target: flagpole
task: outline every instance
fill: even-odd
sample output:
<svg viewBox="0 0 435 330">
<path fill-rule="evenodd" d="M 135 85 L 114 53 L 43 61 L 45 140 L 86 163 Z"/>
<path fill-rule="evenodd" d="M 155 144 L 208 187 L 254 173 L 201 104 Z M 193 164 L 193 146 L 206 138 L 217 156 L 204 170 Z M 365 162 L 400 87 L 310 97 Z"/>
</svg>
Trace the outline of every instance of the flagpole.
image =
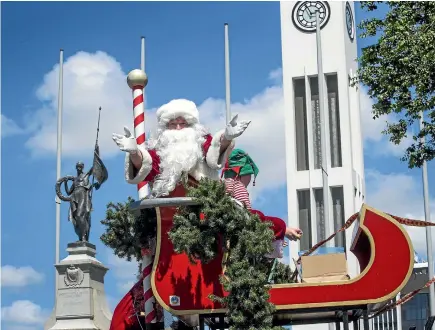
<svg viewBox="0 0 435 330">
<path fill-rule="evenodd" d="M 145 71 L 145 37 L 143 36 L 141 36 L 141 69 L 144 73 Z M 150 192 L 149 189 L 149 184 L 147 184 L 140 190 L 143 190 L 142 194 L 145 196 L 148 196 Z M 144 111 L 145 113 L 146 100 L 145 87 L 144 85 L 143 94 Z"/>
<path fill-rule="evenodd" d="M 141 38 L 141 70 L 145 72 L 145 38 L 143 35 Z"/>
<path fill-rule="evenodd" d="M 228 124 L 231 119 L 231 112 L 230 105 L 231 107 L 230 86 L 230 73 L 229 52 L 229 38 L 228 23 L 224 23 L 225 39 L 225 80 L 226 102 L 226 123 Z"/>
<path fill-rule="evenodd" d="M 97 125 L 96 142 L 95 142 L 93 158 L 92 166 L 93 172 L 95 169 L 94 170 L 95 160 L 95 154 L 97 151 L 99 155 L 99 150 L 98 143 L 99 135 L 100 121 L 101 111 L 102 109 L 100 105 L 99 109 Z M 95 175 L 92 175 L 92 183 L 90 193 L 90 200 L 92 201 L 94 185 L 95 181 Z M 89 237 L 88 238 L 89 240 Z"/>
<path fill-rule="evenodd" d="M 319 99 L 320 124 L 321 128 L 321 162 L 322 170 L 323 192 L 323 204 L 325 233 L 327 238 L 331 233 L 329 229 L 329 192 L 328 173 L 327 175 L 328 167 L 327 161 L 326 138 L 326 131 L 325 124 L 326 120 L 324 101 L 324 84 L 323 82 L 324 78 L 322 58 L 321 40 L 320 25 L 319 13 L 320 12 L 316 11 L 316 32 L 317 54 L 318 81 Z"/>
<path fill-rule="evenodd" d="M 423 190 L 424 200 L 424 205 L 425 221 L 430 222 L 430 212 L 429 195 L 428 182 L 427 163 L 424 159 L 422 167 Z M 433 258 L 432 235 L 431 228 L 429 225 L 426 229 L 427 255 L 428 267 L 428 271 L 429 279 L 434 278 L 434 265 Z M 429 285 L 429 316 L 435 316 L 435 291 L 434 284 Z M 420 130 L 423 130 L 424 126 L 423 122 L 424 120 L 424 114 L 422 111 L 420 114 Z M 425 138 L 423 135 L 420 140 L 423 146 L 425 142 Z"/>
<path fill-rule="evenodd" d="M 162 310 L 160 306 L 157 302 L 152 292 L 151 283 L 151 272 L 146 270 L 152 268 L 153 263 L 155 255 L 155 246 L 153 246 L 151 254 L 144 253 L 142 257 L 141 268 L 142 275 L 145 271 L 147 274 L 143 279 L 144 296 L 145 294 L 146 298 L 144 303 L 144 307 L 146 328 L 153 327 L 152 324 L 160 324 L 163 328 L 164 322 L 164 313 L 162 312 L 160 316 L 156 315 L 152 318 L 152 314 L 155 308 Z M 143 35 L 141 38 L 141 69 L 144 74 L 145 72 L 145 38 Z M 139 200 L 149 195 L 150 191 L 149 184 L 147 184 L 138 191 L 139 195 Z M 146 96 L 145 91 L 146 82 L 143 87 L 142 93 L 143 99 L 143 112 L 145 117 Z M 143 128 L 145 133 L 145 118 L 144 116 Z M 145 140 L 146 142 L 146 136 L 144 133 Z M 134 135 L 138 138 L 137 134 Z M 150 245 L 154 245 L 152 242 Z M 151 318 L 150 320 L 147 319 Z M 159 326 L 155 327 L 158 328 Z"/>
<path fill-rule="evenodd" d="M 141 38 L 141 69 L 144 73 L 145 71 L 145 38 L 143 35 Z M 143 93 L 144 101 L 145 103 L 145 88 L 144 86 Z"/>
<path fill-rule="evenodd" d="M 97 123 L 97 127 L 96 140 L 95 147 L 99 146 L 98 145 L 99 134 L 100 120 L 101 112 L 102 108 L 100 105 L 99 110 L 98 119 Z"/>
<path fill-rule="evenodd" d="M 58 104 L 58 111 L 57 134 L 57 159 L 56 176 L 56 180 L 59 180 L 61 176 L 61 166 L 62 144 L 62 117 L 63 95 L 63 49 L 60 49 L 59 74 Z M 55 228 L 56 244 L 55 261 L 57 265 L 60 261 L 60 221 L 61 203 L 60 199 L 56 195 L 56 223 Z M 57 271 L 56 269 L 55 271 L 56 293 L 58 288 Z"/>
</svg>

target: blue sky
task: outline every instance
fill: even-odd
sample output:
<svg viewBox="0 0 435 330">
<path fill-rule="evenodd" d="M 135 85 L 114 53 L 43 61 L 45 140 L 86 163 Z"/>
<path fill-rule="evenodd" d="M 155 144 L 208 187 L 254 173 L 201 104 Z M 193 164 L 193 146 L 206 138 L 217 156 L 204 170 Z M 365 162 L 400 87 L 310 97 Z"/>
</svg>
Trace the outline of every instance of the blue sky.
<svg viewBox="0 0 435 330">
<path fill-rule="evenodd" d="M 41 321 L 53 307 L 54 299 L 55 219 L 54 184 L 56 179 L 55 130 L 57 95 L 57 66 L 60 48 L 65 48 L 64 85 L 64 154 L 62 164 L 62 175 L 75 174 L 74 163 L 82 159 L 88 169 L 94 140 L 98 106 L 102 104 L 101 154 L 109 170 L 110 179 L 94 196 L 93 226 L 90 241 L 97 245 L 98 259 L 111 268 L 106 277 L 106 292 L 112 307 L 125 291 L 137 266 L 118 261 L 98 240 L 104 229 L 98 221 L 103 218 L 107 201 L 124 201 L 128 195 L 136 196 L 135 187 L 125 183 L 123 177 L 123 155 L 117 151 L 110 137 L 112 131 L 122 132 L 123 125 L 132 123 L 131 96 L 125 81 L 126 73 L 140 66 L 140 35 L 146 35 L 146 70 L 150 80 L 146 90 L 148 109 L 153 109 L 173 98 L 188 98 L 200 105 L 201 118 L 212 131 L 223 127 L 225 89 L 224 74 L 223 23 L 230 23 L 231 91 L 234 112 L 239 112 L 243 118 L 252 119 L 251 131 L 240 139 L 240 144 L 248 150 L 256 148 L 263 177 L 259 178 L 253 196 L 258 209 L 286 218 L 286 196 L 285 173 L 281 163 L 275 165 L 266 160 L 283 156 L 283 128 L 278 109 L 282 104 L 282 90 L 280 85 L 281 47 L 279 2 L 178 3 L 174 2 L 105 2 L 8 2 L 1 5 L 2 128 L 2 316 L 2 325 L 7 329 L 42 329 Z M 364 133 L 367 203 L 397 215 L 421 217 L 423 213 L 420 178 L 421 170 L 409 170 L 399 161 L 400 149 L 392 148 L 380 132 L 383 122 L 370 123 L 370 100 L 362 94 Z M 66 244 L 77 239 L 67 219 L 68 208 L 65 203 L 62 207 L 61 230 L 61 258 L 66 257 Z M 417 249 L 424 253 L 424 229 L 410 230 Z M 22 308 L 28 308 L 28 316 L 17 320 L 13 311 L 19 300 Z M 271 133 L 281 142 L 270 149 Z M 365 17 L 356 5 L 356 22 Z M 151 110 L 146 118 L 151 128 L 153 119 Z M 429 178 L 433 177 L 434 165 L 429 163 Z M 359 49 L 367 44 L 366 40 L 358 40 Z M 265 118 L 271 122 L 266 128 L 263 124 Z M 431 197 L 435 193 L 432 184 Z"/>
</svg>

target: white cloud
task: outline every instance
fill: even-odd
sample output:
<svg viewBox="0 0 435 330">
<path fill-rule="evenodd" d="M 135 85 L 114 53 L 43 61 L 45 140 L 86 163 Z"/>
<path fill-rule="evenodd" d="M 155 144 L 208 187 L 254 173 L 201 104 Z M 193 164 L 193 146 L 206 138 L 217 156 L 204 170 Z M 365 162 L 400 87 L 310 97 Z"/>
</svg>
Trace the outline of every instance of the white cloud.
<svg viewBox="0 0 435 330">
<path fill-rule="evenodd" d="M 48 317 L 50 312 L 41 308 L 40 306 L 28 300 L 19 300 L 13 302 L 11 306 L 1 307 L 1 317 L 3 322 L 13 323 L 17 323 L 16 327 L 23 324 L 42 324 Z"/>
<path fill-rule="evenodd" d="M 104 157 L 121 154 L 111 139 L 112 132 L 122 133 L 123 125 L 132 126 L 131 92 L 126 83 L 126 74 L 114 58 L 103 52 L 91 53 L 80 52 L 67 59 L 64 65 L 64 104 L 63 131 L 63 153 L 67 156 L 76 156 L 91 152 L 94 145 L 95 132 L 99 106 L 103 107 L 101 119 L 100 144 Z M 260 173 L 255 187 L 251 186 L 250 190 L 253 200 L 266 190 L 279 188 L 286 185 L 283 93 L 281 85 L 282 79 L 282 68 L 271 72 L 268 78 L 275 84 L 242 103 L 233 103 L 231 109 L 233 114 L 239 114 L 240 120 L 251 120 L 251 124 L 243 135 L 237 139 L 237 146 L 250 153 L 260 168 Z M 367 203 L 381 210 L 402 216 L 421 218 L 423 208 L 420 188 L 410 175 L 402 174 L 391 174 L 387 175 L 372 171 L 367 171 Z M 28 128 L 33 132 L 26 144 L 33 154 L 56 153 L 56 142 L 58 74 L 59 66 L 55 65 L 53 69 L 45 75 L 42 85 L 38 89 L 37 95 L 41 102 L 41 107 L 26 123 Z M 381 133 L 385 126 L 386 117 L 373 120 L 371 113 L 372 103 L 368 96 L 361 90 L 361 122 L 364 134 L 365 146 L 378 151 L 378 155 L 401 156 L 406 145 L 394 146 Z M 108 265 L 116 278 L 118 291 L 124 295 L 136 281 L 137 263 L 119 259 L 108 250 Z M 201 121 L 212 133 L 225 127 L 225 100 L 208 98 L 199 105 Z M 408 228 L 417 250 L 420 254 L 425 254 L 424 228 Z M 147 132 L 155 126 L 154 109 L 147 113 Z"/>
<path fill-rule="evenodd" d="M 361 124 L 366 150 L 370 150 L 370 154 L 376 156 L 390 156 L 399 157 L 403 156 L 405 151 L 413 142 L 412 137 L 408 136 L 398 145 L 396 145 L 389 141 L 389 137 L 381 132 L 387 127 L 386 123 L 394 121 L 394 115 L 384 115 L 374 119 L 373 118 L 372 110 L 373 102 L 368 95 L 365 88 L 360 88 L 360 100 Z"/>
<path fill-rule="evenodd" d="M 63 152 L 65 156 L 80 156 L 91 153 L 94 145 L 95 131 L 99 105 L 103 107 L 101 119 L 100 143 L 103 156 L 121 155 L 111 139 L 111 133 L 116 132 L 122 133 L 124 125 L 132 126 L 131 92 L 126 83 L 126 74 L 114 58 L 103 52 L 92 53 L 80 52 L 68 58 L 64 64 L 64 83 Z M 269 78 L 274 84 L 245 102 L 232 104 L 231 109 L 233 114 L 238 113 L 241 120 L 252 120 L 251 124 L 242 136 L 237 139 L 237 145 L 251 154 L 260 168 L 260 174 L 255 188 L 250 187 L 253 200 L 266 190 L 278 188 L 286 184 L 285 170 L 284 115 L 282 83 L 282 69 L 278 68 L 269 74 Z M 55 65 L 51 71 L 46 74 L 36 96 L 41 100 L 41 107 L 33 116 L 28 123 L 32 123 L 33 133 L 26 144 L 33 154 L 54 153 L 56 149 L 56 118 L 59 66 Z M 378 150 L 379 155 L 402 156 L 405 145 L 395 147 L 381 134 L 386 118 L 374 120 L 370 117 L 372 102 L 362 89 L 361 98 L 362 124 L 366 144 L 373 150 Z M 199 105 L 201 121 L 212 133 L 224 127 L 225 103 L 223 99 L 208 98 Z M 147 112 L 147 132 L 155 128 L 155 109 Z"/>
<path fill-rule="evenodd" d="M 27 132 L 26 129 L 22 128 L 16 124 L 16 122 L 2 114 L 1 115 L 1 136 L 2 138 L 15 135 L 24 134 Z"/>
<path fill-rule="evenodd" d="M 278 68 L 274 70 L 272 70 L 269 74 L 269 80 L 273 81 L 274 83 L 278 85 L 282 85 L 282 68 Z"/>
<path fill-rule="evenodd" d="M 136 277 L 138 273 L 138 264 L 135 260 L 130 262 L 125 259 L 122 259 L 114 255 L 110 249 L 107 249 L 107 260 L 108 266 L 113 274 L 117 282 L 117 286 L 118 292 L 123 295 L 128 292 L 137 281 Z"/>
<path fill-rule="evenodd" d="M 5 330 L 41 330 L 42 328 L 43 327 L 32 326 L 22 325 L 12 324 L 10 325 L 6 325 L 4 329 Z"/>
<path fill-rule="evenodd" d="M 107 265 L 113 275 L 115 280 L 115 284 L 117 291 L 113 296 L 109 295 L 106 295 L 107 302 L 110 309 L 112 313 L 122 298 L 133 286 L 137 281 L 138 268 L 138 264 L 135 260 L 130 262 L 125 259 L 122 259 L 114 255 L 112 250 L 105 247 L 107 260 L 106 259 Z"/>
<path fill-rule="evenodd" d="M 267 189 L 276 189 L 286 184 L 284 124 L 284 112 L 282 88 L 278 86 L 271 86 L 244 103 L 238 103 L 232 104 L 231 110 L 233 115 L 239 114 L 239 120 L 250 120 L 251 123 L 243 135 L 238 138 L 236 142 L 236 146 L 243 149 L 250 154 L 258 166 L 260 171 L 255 187 L 250 186 L 250 192 L 253 200 Z M 199 107 L 201 116 L 201 121 L 213 132 L 223 128 L 225 124 L 224 116 L 225 110 L 225 101 L 209 98 L 202 103 Z"/>
<path fill-rule="evenodd" d="M 403 217 L 420 220 L 424 220 L 424 212 L 423 193 L 421 184 L 409 174 L 403 173 L 398 173 L 382 174 L 377 171 L 367 170 L 365 174 L 367 189 L 367 204 L 376 208 L 384 212 Z M 420 256 L 426 255 L 426 239 L 425 228 L 421 227 L 413 227 L 405 226 L 411 238 L 415 249 Z M 430 199 L 431 221 L 435 221 L 435 199 Z M 434 240 L 435 238 L 435 230 L 432 230 Z M 435 252 L 435 244 L 434 246 L 434 254 Z"/>
<path fill-rule="evenodd" d="M 100 130 L 100 140 L 101 152 L 106 157 L 119 152 L 111 139 L 112 132 L 122 130 L 123 125 L 131 125 L 133 119 L 131 91 L 126 82 L 126 75 L 122 70 L 121 65 L 112 57 L 103 52 L 90 53 L 80 52 L 66 59 L 63 68 L 63 126 L 62 147 L 64 156 L 82 156 L 87 153 L 91 154 L 95 142 L 98 108 L 102 106 Z M 30 115 L 26 122 L 27 126 L 32 127 L 33 132 L 26 144 L 32 154 L 37 155 L 56 152 L 57 140 L 57 113 L 59 64 L 45 75 L 36 95 L 41 102 L 41 107 L 34 114 Z"/>
<path fill-rule="evenodd" d="M 117 283 L 117 287 L 119 291 L 119 292 L 123 293 L 127 293 L 134 285 L 137 281 L 136 278 L 135 280 L 125 281 Z"/>
<path fill-rule="evenodd" d="M 378 142 L 382 140 L 383 136 L 382 131 L 385 127 L 388 120 L 388 116 L 382 116 L 374 121 L 372 111 L 373 102 L 367 94 L 364 88 L 360 88 L 360 99 L 361 121 L 361 125 L 363 133 L 364 139 L 367 141 Z"/>
<path fill-rule="evenodd" d="M 384 174 L 374 170 L 367 169 L 365 175 L 367 190 L 366 195 L 368 204 L 382 211 L 396 215 L 413 219 L 424 220 L 424 210 L 422 186 L 414 177 L 406 173 L 392 173 Z M 400 145 L 395 145 L 389 141 L 387 136 L 381 133 L 386 127 L 386 122 L 394 119 L 393 115 L 383 116 L 374 120 L 371 112 L 373 103 L 367 94 L 365 89 L 362 89 L 360 96 L 361 124 L 363 131 L 364 144 L 365 150 L 370 150 L 370 154 L 376 156 L 389 156 L 400 157 L 404 155 L 404 151 L 412 142 L 412 137 L 405 138 Z M 426 245 L 426 234 L 424 228 L 405 226 L 409 233 L 415 249 L 420 256 L 424 256 L 427 254 Z M 431 221 L 435 221 L 435 199 L 430 200 L 431 216 Z M 433 236 L 435 240 L 435 231 L 432 229 Z"/>
<path fill-rule="evenodd" d="M 102 106 L 100 138 L 100 149 L 104 157 L 121 154 L 111 139 L 111 133 L 116 132 L 122 133 L 124 125 L 132 126 L 131 92 L 126 83 L 126 75 L 117 61 L 105 53 L 99 52 L 93 54 L 80 52 L 66 59 L 64 66 L 63 134 L 62 138 L 63 156 L 81 156 L 85 154 L 91 154 L 95 138 L 98 107 Z M 237 144 L 253 155 L 260 168 L 260 175 L 257 181 L 257 186 L 252 191 L 254 197 L 267 188 L 272 189 L 285 184 L 284 141 L 283 102 L 282 89 L 279 85 L 268 88 L 244 103 L 236 103 L 232 105 L 232 112 L 241 114 L 239 118 L 253 121 L 243 136 L 238 139 Z M 37 96 L 41 102 L 41 108 L 27 120 L 26 125 L 32 128 L 32 133 L 26 144 L 34 155 L 56 153 L 58 73 L 59 65 L 55 65 L 53 69 L 45 75 L 42 85 L 38 88 Z M 224 112 L 224 99 L 207 99 L 199 106 L 202 123 L 211 129 L 211 133 L 225 127 Z M 152 130 L 155 125 L 155 110 L 150 110 L 147 114 L 147 131 Z M 271 71 L 270 79 L 277 81 L 282 77 L 282 69 Z M 270 159 L 274 159 L 274 165 L 270 166 Z"/>
<path fill-rule="evenodd" d="M 28 285 L 41 283 L 44 279 L 44 275 L 38 272 L 29 266 L 23 267 L 17 267 L 9 265 L 1 266 L 1 287 L 23 287 Z"/>
<path fill-rule="evenodd" d="M 116 298 L 112 296 L 106 294 L 106 299 L 110 310 L 113 314 L 113 312 L 115 309 L 120 300 L 119 298 Z M 122 294 L 126 294 L 128 292 L 126 291 Z"/>
<path fill-rule="evenodd" d="M 119 155 L 119 151 L 111 139 L 111 132 L 122 132 L 122 125 L 132 126 L 131 93 L 126 83 L 126 74 L 116 60 L 105 53 L 99 52 L 93 54 L 80 52 L 67 59 L 64 65 L 64 118 L 63 149 L 65 155 L 81 155 L 85 152 L 91 152 L 94 144 L 95 128 L 99 106 L 103 106 L 100 139 L 101 149 L 105 157 L 112 155 Z M 244 103 L 233 103 L 231 109 L 233 114 L 239 114 L 240 120 L 252 120 L 251 124 L 242 136 L 237 139 L 237 147 L 243 148 L 252 155 L 261 170 L 256 186 L 250 188 L 253 200 L 269 189 L 274 189 L 284 186 L 286 182 L 285 159 L 283 91 L 281 85 L 283 69 L 279 68 L 270 72 L 269 79 L 275 83 Z M 44 78 L 37 94 L 43 105 L 31 121 L 37 128 L 27 143 L 34 153 L 49 152 L 54 153 L 56 149 L 56 116 L 58 81 L 58 64 Z M 401 156 L 409 141 L 405 141 L 401 146 L 395 146 L 381 133 L 388 117 L 384 117 L 373 120 L 371 114 L 372 102 L 363 89 L 361 89 L 361 122 L 364 134 L 365 147 L 377 152 L 376 156 Z M 225 126 L 225 103 L 223 99 L 208 98 L 199 105 L 201 121 L 213 133 Z M 421 205 L 421 199 L 418 192 L 414 191 L 415 203 L 409 204 L 409 194 L 400 195 L 403 201 L 399 202 L 397 198 L 390 198 L 391 211 L 401 215 L 406 214 L 420 215 L 417 205 Z M 136 262 L 119 265 L 114 256 L 111 260 L 118 273 L 117 278 L 123 279 L 119 289 L 131 284 L 135 277 L 120 274 L 136 274 Z M 382 192 L 386 189 L 391 189 L 394 194 L 401 193 L 395 187 L 399 179 L 406 180 L 410 177 L 393 177 L 392 186 L 373 184 L 379 189 L 369 191 L 367 197 L 376 203 L 387 198 Z M 147 113 L 147 132 L 155 126 L 154 109 Z M 380 203 L 378 208 L 388 210 L 389 203 Z M 371 179 L 370 172 L 366 178 Z M 389 178 L 382 176 L 385 181 Z"/>
</svg>

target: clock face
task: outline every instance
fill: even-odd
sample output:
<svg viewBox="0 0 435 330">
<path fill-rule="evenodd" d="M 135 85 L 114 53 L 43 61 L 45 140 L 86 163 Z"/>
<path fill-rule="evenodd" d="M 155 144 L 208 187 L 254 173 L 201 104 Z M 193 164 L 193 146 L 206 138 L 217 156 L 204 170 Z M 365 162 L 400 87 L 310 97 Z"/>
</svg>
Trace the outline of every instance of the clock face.
<svg viewBox="0 0 435 330">
<path fill-rule="evenodd" d="M 354 22 L 352 10 L 350 5 L 349 2 L 346 2 L 346 7 L 345 11 L 346 25 L 348 35 L 351 41 L 353 41 L 354 40 L 355 32 Z"/>
<path fill-rule="evenodd" d="M 330 15 L 330 9 L 329 4 L 325 1 L 300 1 L 295 4 L 292 14 L 292 19 L 295 26 L 300 30 L 304 32 L 315 32 L 316 28 L 316 12 L 319 12 L 319 16 L 320 28 L 323 28 L 327 23 L 329 19 Z"/>
</svg>

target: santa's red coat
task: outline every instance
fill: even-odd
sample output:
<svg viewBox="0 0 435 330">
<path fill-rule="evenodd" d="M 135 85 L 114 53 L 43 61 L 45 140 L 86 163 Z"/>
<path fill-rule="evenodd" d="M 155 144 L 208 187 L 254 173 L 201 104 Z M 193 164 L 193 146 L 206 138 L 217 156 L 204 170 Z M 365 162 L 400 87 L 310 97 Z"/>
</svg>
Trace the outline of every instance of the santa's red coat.
<svg viewBox="0 0 435 330">
<path fill-rule="evenodd" d="M 140 279 L 121 300 L 116 307 L 114 311 L 113 316 L 111 321 L 110 330 L 141 330 L 142 328 L 139 322 L 139 311 L 135 311 L 134 303 L 136 299 L 143 299 L 143 279 Z"/>
</svg>

